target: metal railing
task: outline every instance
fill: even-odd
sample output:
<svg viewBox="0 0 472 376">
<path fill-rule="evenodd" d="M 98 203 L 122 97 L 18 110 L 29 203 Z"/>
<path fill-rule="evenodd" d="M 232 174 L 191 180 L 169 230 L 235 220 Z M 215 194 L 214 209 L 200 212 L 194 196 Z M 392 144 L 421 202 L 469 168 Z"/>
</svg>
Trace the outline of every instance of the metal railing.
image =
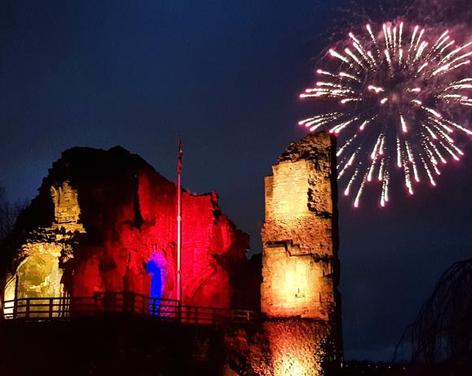
<svg viewBox="0 0 472 376">
<path fill-rule="evenodd" d="M 156 298 L 130 292 L 108 292 L 104 293 L 97 293 L 93 296 L 85 297 L 39 297 L 21 298 L 5 301 L 3 309 L 3 319 L 41 320 L 39 321 L 59 319 L 68 320 L 76 318 L 98 317 L 106 315 L 124 315 L 140 317 L 147 317 L 157 320 L 182 324 L 199 325 L 216 325 L 228 323 L 243 324 L 254 321 L 254 312 L 249 310 L 229 309 L 192 305 L 181 305 L 177 300 Z"/>
</svg>

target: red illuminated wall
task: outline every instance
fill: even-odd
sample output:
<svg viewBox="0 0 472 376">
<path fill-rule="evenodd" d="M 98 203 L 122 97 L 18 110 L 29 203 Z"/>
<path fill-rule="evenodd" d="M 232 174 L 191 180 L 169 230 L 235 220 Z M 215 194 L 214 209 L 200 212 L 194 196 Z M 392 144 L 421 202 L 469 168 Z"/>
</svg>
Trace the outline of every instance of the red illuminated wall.
<svg viewBox="0 0 472 376">
<path fill-rule="evenodd" d="M 85 233 L 76 235 L 72 252 L 61 256 L 60 265 L 64 270 L 63 283 L 66 291 L 74 296 L 90 296 L 97 292 L 125 290 L 150 295 L 151 277 L 145 266 L 152 258 L 159 267 L 163 281 L 163 298 L 175 298 L 176 246 L 176 186 L 158 173 L 141 158 L 118 147 L 107 151 L 85 148 L 75 148 L 64 152 L 61 159 L 54 163 L 43 183 L 39 194 L 23 217 L 28 224 L 22 232 L 34 230 L 38 225 L 40 217 L 52 213 L 48 196 L 51 186 L 61 186 L 65 180 L 77 191 L 80 210 L 80 221 L 85 229 Z M 183 218 L 182 281 L 184 303 L 222 307 L 229 307 L 238 290 L 231 273 L 244 267 L 246 261 L 245 252 L 249 245 L 248 236 L 234 226 L 226 216 L 221 213 L 216 193 L 196 195 L 183 191 Z"/>
</svg>

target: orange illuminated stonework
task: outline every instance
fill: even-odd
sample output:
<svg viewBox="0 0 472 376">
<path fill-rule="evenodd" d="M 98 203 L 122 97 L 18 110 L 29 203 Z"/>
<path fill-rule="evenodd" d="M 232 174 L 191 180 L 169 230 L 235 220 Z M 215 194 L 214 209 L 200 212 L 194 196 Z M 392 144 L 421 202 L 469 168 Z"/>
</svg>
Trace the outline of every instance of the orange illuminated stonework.
<svg viewBox="0 0 472 376">
<path fill-rule="evenodd" d="M 265 221 L 262 232 L 263 250 L 263 282 L 261 286 L 261 308 L 267 319 L 263 327 L 271 347 L 274 375 L 313 375 L 322 374 L 322 365 L 340 358 L 340 334 L 337 291 L 338 277 L 337 240 L 337 220 L 335 204 L 335 142 L 327 133 L 309 135 L 297 143 L 291 144 L 272 169 L 274 174 L 265 178 Z"/>
</svg>

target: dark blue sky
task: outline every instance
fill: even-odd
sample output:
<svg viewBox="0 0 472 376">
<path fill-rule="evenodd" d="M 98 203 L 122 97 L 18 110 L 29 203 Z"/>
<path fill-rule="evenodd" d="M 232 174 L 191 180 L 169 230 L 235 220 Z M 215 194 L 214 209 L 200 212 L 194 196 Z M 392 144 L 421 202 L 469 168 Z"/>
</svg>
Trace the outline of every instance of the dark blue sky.
<svg viewBox="0 0 472 376">
<path fill-rule="evenodd" d="M 355 9 L 356 19 L 362 7 L 347 5 L 347 1 L 202 0 L 76 1 L 42 1 L 2 0 L 0 5 L 0 178 L 12 200 L 32 197 L 52 162 L 59 157 L 62 150 L 76 145 L 106 148 L 119 144 L 141 155 L 167 177 L 174 179 L 177 138 L 182 135 L 185 150 L 184 185 L 196 192 L 219 191 L 223 209 L 243 229 L 251 234 L 253 251 L 260 250 L 258 233 L 263 220 L 263 179 L 287 143 L 304 135 L 296 124 L 305 110 L 297 99 L 298 92 L 312 80 L 313 63 L 336 30 L 345 29 L 352 20 L 346 9 Z M 381 211 L 371 205 L 354 211 L 348 201 L 339 200 L 340 215 L 343 310 L 346 356 L 360 358 L 389 358 L 393 346 L 430 292 L 441 272 L 453 262 L 471 256 L 471 208 L 470 195 L 472 160 L 466 159 L 442 176 L 438 189 L 423 188 L 413 199 L 401 195 L 391 209 Z"/>
</svg>

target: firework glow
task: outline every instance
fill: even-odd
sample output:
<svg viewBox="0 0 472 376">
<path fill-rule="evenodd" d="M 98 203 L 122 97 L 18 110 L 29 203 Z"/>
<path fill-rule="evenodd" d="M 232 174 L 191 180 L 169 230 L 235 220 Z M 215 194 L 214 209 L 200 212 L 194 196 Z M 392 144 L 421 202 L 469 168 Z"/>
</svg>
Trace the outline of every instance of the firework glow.
<svg viewBox="0 0 472 376">
<path fill-rule="evenodd" d="M 306 89 L 299 97 L 319 102 L 324 109 L 315 115 L 298 123 L 312 132 L 325 130 L 337 136 L 340 142 L 337 152 L 338 163 L 337 168 L 339 181 L 344 195 L 352 197 L 354 206 L 358 208 L 367 184 L 377 184 L 380 188 L 379 203 L 382 208 L 389 203 L 392 182 L 401 181 L 409 195 L 413 195 L 415 186 L 424 180 L 435 187 L 437 177 L 449 161 L 458 161 L 465 154 L 457 144 L 459 136 L 472 135 L 472 131 L 458 120 L 467 108 L 472 106 L 472 76 L 470 70 L 472 55 L 472 43 L 458 44 L 447 29 L 439 35 L 418 26 L 409 26 L 401 21 L 385 23 L 376 31 L 369 23 L 358 37 L 351 32 L 341 48 L 330 49 L 326 63 L 327 68 L 316 70 L 317 80 L 314 86 Z"/>
</svg>

